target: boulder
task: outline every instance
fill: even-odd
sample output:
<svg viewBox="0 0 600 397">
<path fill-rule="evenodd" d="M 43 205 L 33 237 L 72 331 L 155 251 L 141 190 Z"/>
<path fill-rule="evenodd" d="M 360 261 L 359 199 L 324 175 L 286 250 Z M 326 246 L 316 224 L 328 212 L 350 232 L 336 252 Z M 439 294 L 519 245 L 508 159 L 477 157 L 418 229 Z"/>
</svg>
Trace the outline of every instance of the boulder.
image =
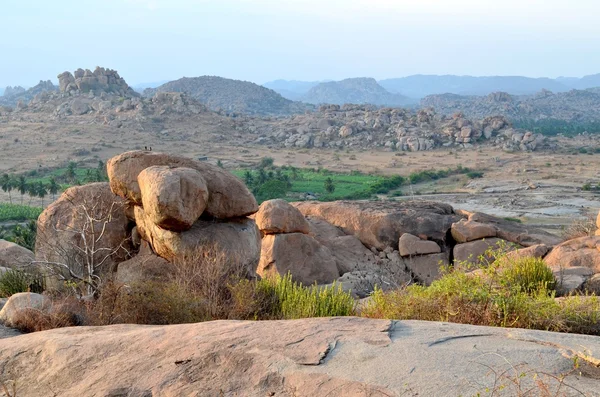
<svg viewBox="0 0 600 397">
<path fill-rule="evenodd" d="M 570 240 L 556 246 L 544 259 L 548 266 L 555 271 L 566 269 L 573 267 L 585 267 L 591 269 L 593 273 L 600 273 L 600 253 L 599 249 L 600 241 L 600 236 L 594 236 L 592 237 L 583 237 Z"/>
<path fill-rule="evenodd" d="M 490 224 L 496 227 L 497 231 L 497 237 L 525 247 L 528 247 L 533 245 L 544 244 L 550 247 L 557 245 L 561 242 L 560 237 L 554 235 L 539 229 L 533 228 L 527 225 L 481 213 L 476 212 L 469 215 L 469 221 L 477 222 L 486 224 Z"/>
<path fill-rule="evenodd" d="M 399 240 L 399 250 L 401 257 L 428 254 L 433 254 L 440 253 L 441 249 L 439 245 L 433 241 L 429 241 L 421 239 L 420 238 L 409 233 L 404 233 Z"/>
<path fill-rule="evenodd" d="M 573 292 L 582 290 L 587 281 L 593 276 L 594 273 L 589 267 L 575 266 L 573 267 L 565 268 L 554 271 L 554 275 L 557 281 L 557 291 L 558 295 L 568 295 Z"/>
<path fill-rule="evenodd" d="M 264 201 L 260 207 L 254 218 L 259 228 L 263 234 L 294 233 L 301 233 L 308 234 L 310 230 L 309 224 L 300 211 L 284 200 L 280 199 Z"/>
<path fill-rule="evenodd" d="M 213 217 L 223 219 L 247 216 L 254 213 L 259 209 L 254 197 L 241 180 L 217 166 L 183 157 L 154 152 L 140 151 L 130 151 L 112 158 L 107 163 L 107 171 L 110 181 L 110 187 L 114 193 L 138 205 L 142 205 L 141 191 L 138 182 L 138 175 L 145 169 L 152 166 L 186 167 L 198 170 L 205 180 L 209 195 L 205 213 Z"/>
<path fill-rule="evenodd" d="M 261 256 L 257 271 L 260 276 L 265 277 L 277 274 L 284 276 L 289 272 L 294 280 L 305 285 L 318 284 L 327 284 L 332 282 L 340 276 L 335 259 L 330 250 L 321 244 L 312 237 L 301 233 L 290 233 L 286 234 L 268 235 L 263 238 Z"/>
<path fill-rule="evenodd" d="M 206 208 L 209 195 L 206 183 L 200 172 L 194 169 L 184 167 L 178 168 L 173 168 L 166 166 L 153 166 L 145 169 L 138 174 L 138 183 L 140 188 L 144 210 L 148 219 L 161 228 L 176 231 L 182 231 L 189 230 L 197 219 L 198 220 Z"/>
<path fill-rule="evenodd" d="M 162 258 L 152 253 L 145 254 L 139 254 L 131 259 L 121 263 L 118 266 L 115 280 L 117 283 L 128 284 L 138 283 L 146 281 L 167 281 L 174 271 L 174 265 Z"/>
<path fill-rule="evenodd" d="M 544 244 L 540 244 L 524 248 L 515 250 L 506 254 L 507 259 L 513 259 L 511 260 L 518 259 L 528 257 L 539 258 L 543 258 L 550 250 L 550 248 Z"/>
<path fill-rule="evenodd" d="M 416 256 L 404 259 L 404 262 L 408 270 L 413 274 L 415 279 L 416 279 L 425 285 L 429 285 L 434 281 L 441 277 L 441 273 L 440 268 L 444 266 L 449 266 L 449 252 L 428 255 Z"/>
<path fill-rule="evenodd" d="M 143 239 L 149 242 L 154 252 L 171 263 L 178 258 L 195 258 L 199 256 L 210 256 L 219 260 L 219 256 L 235 269 L 246 272 L 248 276 L 252 276 L 260 258 L 260 232 L 254 221 L 248 218 L 231 219 L 227 221 L 219 220 L 210 221 L 204 220 L 197 220 L 189 231 L 176 232 L 163 229 L 151 222 L 141 207 L 135 207 L 135 215 L 138 231 Z"/>
<path fill-rule="evenodd" d="M 401 278 L 396 278 L 392 279 L 381 272 L 373 271 L 353 271 L 344 274 L 335 281 L 335 285 L 339 285 L 344 291 L 349 292 L 356 298 L 361 299 L 370 296 L 376 287 L 385 291 L 391 289 L 398 288 L 398 284 L 409 285 L 412 280 L 410 275 L 408 272 L 404 272 Z M 334 284 L 329 284 L 325 286 L 330 286 Z"/>
<path fill-rule="evenodd" d="M 70 266 L 82 265 L 92 258 L 96 264 L 101 264 L 101 273 L 116 271 L 116 264 L 128 259 L 131 248 L 129 221 L 126 216 L 124 209 L 125 201 L 111 192 L 108 183 L 95 183 L 86 185 L 69 188 L 53 203 L 48 206 L 39 217 L 37 223 L 37 233 L 35 249 L 35 257 L 36 261 L 66 264 Z"/>
<path fill-rule="evenodd" d="M 596 274 L 594 275 L 593 275 L 586 281 L 584 290 L 597 296 L 600 295 L 600 274 Z"/>
<path fill-rule="evenodd" d="M 444 247 L 446 241 L 447 233 L 453 223 L 459 220 L 460 216 L 454 214 L 452 207 L 447 204 L 423 201 L 375 202 L 349 201 L 338 201 L 336 202 L 306 202 L 292 203 L 306 216 L 317 216 L 342 229 L 345 234 L 355 235 L 364 245 L 382 250 L 388 247 L 397 250 L 400 236 L 406 232 L 418 236 L 423 235 Z"/>
<path fill-rule="evenodd" d="M 377 263 L 378 261 L 372 251 L 368 249 L 353 235 L 345 235 L 340 229 L 317 217 L 308 217 L 308 222 L 310 226 L 310 234 L 320 243 L 329 249 L 336 260 L 339 273 L 343 275 L 348 272 L 361 271 L 366 271 L 371 272 L 378 269 Z"/>
<path fill-rule="evenodd" d="M 453 250 L 454 263 L 465 264 L 473 266 L 478 266 L 485 263 L 479 259 L 490 249 L 495 250 L 503 248 L 511 251 L 511 246 L 508 241 L 497 238 L 489 238 L 456 245 Z M 488 261 L 493 262 L 494 258 L 492 257 L 486 257 Z"/>
<path fill-rule="evenodd" d="M 451 230 L 452 237 L 456 240 L 457 243 L 464 243 L 485 238 L 496 237 L 496 228 L 490 224 L 486 224 L 468 220 L 462 219 L 458 222 L 453 224 Z"/>
<path fill-rule="evenodd" d="M 21 268 L 28 267 L 35 258 L 33 252 L 17 244 L 0 239 L 0 267 L 11 268 Z"/>
<path fill-rule="evenodd" d="M 15 325 L 14 322 L 18 313 L 26 309 L 45 310 L 50 310 L 50 300 L 44 296 L 36 293 L 25 292 L 23 293 L 18 293 L 11 296 L 0 311 L 0 321 L 5 325 L 10 327 Z"/>
</svg>

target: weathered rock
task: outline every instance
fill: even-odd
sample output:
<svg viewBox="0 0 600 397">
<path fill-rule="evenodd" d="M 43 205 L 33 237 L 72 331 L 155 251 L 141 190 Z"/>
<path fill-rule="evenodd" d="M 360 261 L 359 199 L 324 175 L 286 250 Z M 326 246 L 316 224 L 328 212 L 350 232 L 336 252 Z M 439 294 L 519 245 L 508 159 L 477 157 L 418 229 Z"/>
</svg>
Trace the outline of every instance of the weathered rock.
<svg viewBox="0 0 600 397">
<path fill-rule="evenodd" d="M 322 219 L 317 217 L 308 217 L 308 222 L 310 226 L 310 234 L 320 243 L 329 249 L 336 260 L 337 266 L 340 274 L 357 271 L 365 271 L 372 272 L 378 269 L 377 263 L 378 261 L 372 251 L 368 249 L 353 235 L 345 235 L 341 230 Z"/>
<path fill-rule="evenodd" d="M 590 293 L 592 293 L 596 295 L 600 295 L 600 274 L 596 274 L 594 275 L 593 275 L 586 281 L 584 290 Z"/>
<path fill-rule="evenodd" d="M 589 267 L 576 266 L 574 267 L 565 268 L 553 271 L 557 281 L 557 291 L 559 295 L 567 295 L 576 291 L 582 290 L 588 279 L 590 279 L 594 273 Z"/>
<path fill-rule="evenodd" d="M 524 375 L 517 385 L 507 381 L 501 391 L 503 396 L 515 396 L 522 390 L 535 390 L 541 381 L 548 390 L 567 390 L 565 383 L 585 395 L 594 396 L 600 388 L 600 382 L 593 376 L 579 376 L 579 372 L 594 374 L 594 369 L 579 358 L 579 371 L 565 378 L 561 376 L 572 371 L 574 358 L 579 351 L 590 357 L 598 357 L 600 350 L 599 338 L 539 331 L 430 322 L 377 320 L 349 317 L 345 318 L 318 318 L 293 321 L 221 321 L 165 326 L 118 325 L 106 327 L 71 327 L 0 340 L 0 361 L 11 363 L 5 368 L 3 382 L 16 379 L 21 396 L 46 397 L 49 390 L 60 390 L 60 397 L 77 397 L 88 395 L 91 389 L 97 396 L 184 396 L 201 394 L 208 396 L 317 396 L 340 397 L 417 395 L 422 396 L 470 396 L 488 390 L 497 390 L 498 376 L 488 368 L 505 372 L 518 362 Z M 488 353 L 494 351 L 501 345 L 501 355 Z"/>
<path fill-rule="evenodd" d="M 590 269 L 595 273 L 600 273 L 600 252 L 598 247 L 600 244 L 600 236 L 583 237 L 570 240 L 556 246 L 544 259 L 550 268 L 556 271 L 573 267 L 585 267 Z"/>
<path fill-rule="evenodd" d="M 409 256 L 440 253 L 441 249 L 439 245 L 433 241 L 429 241 L 421 239 L 420 238 L 409 233 L 404 233 L 399 240 L 399 251 L 401 256 Z"/>
<path fill-rule="evenodd" d="M 404 262 L 407 268 L 415 277 L 419 281 L 425 285 L 429 285 L 434 281 L 441 277 L 441 273 L 440 268 L 449 265 L 449 252 L 442 253 L 429 255 L 416 256 L 404 259 Z"/>
<path fill-rule="evenodd" d="M 485 238 L 496 237 L 496 228 L 490 224 L 485 224 L 473 221 L 463 219 L 458 222 L 453 224 L 451 230 L 452 237 L 455 239 L 457 243 L 464 243 Z"/>
<path fill-rule="evenodd" d="M 190 230 L 182 232 L 174 232 L 160 228 L 150 221 L 141 207 L 135 207 L 135 214 L 138 230 L 143 239 L 149 243 L 156 254 L 171 262 L 179 258 L 194 258 L 207 255 L 225 261 L 234 268 L 245 271 L 249 276 L 253 275 L 260 258 L 260 232 L 253 220 L 246 218 L 233 219 L 226 221 L 210 221 L 200 220 L 196 221 Z"/>
<path fill-rule="evenodd" d="M 339 201 L 330 203 L 310 202 L 292 203 L 306 216 L 317 216 L 340 228 L 347 234 L 355 235 L 359 240 L 369 248 L 374 247 L 380 250 L 390 247 L 397 250 L 400 236 L 406 232 L 417 236 L 424 235 L 442 246 L 445 245 L 447 233 L 453 223 L 461 218 L 454 214 L 451 206 L 440 203 L 421 201 L 406 201 L 390 203 L 380 202 L 361 202 Z"/>
<path fill-rule="evenodd" d="M 507 241 L 497 238 L 489 238 L 456 245 L 454 248 L 453 253 L 455 263 L 472 265 L 477 266 L 482 264 L 480 257 L 484 256 L 488 250 L 496 250 L 504 248 L 510 250 L 514 249 Z M 494 258 L 486 255 L 486 259 L 493 263 Z"/>
<path fill-rule="evenodd" d="M 84 265 L 91 256 L 96 264 L 102 263 L 100 274 L 116 270 L 116 264 L 127 259 L 130 251 L 129 223 L 124 210 L 124 200 L 111 192 L 108 183 L 94 183 L 88 185 L 73 187 L 66 190 L 57 201 L 48 206 L 38 218 L 35 254 L 36 261 L 53 262 L 74 266 L 78 263 Z M 91 242 L 95 241 L 93 248 Z M 86 254 L 86 258 L 80 256 Z"/>
<path fill-rule="evenodd" d="M 539 258 L 543 258 L 550 250 L 550 248 L 544 244 L 540 244 L 524 248 L 515 250 L 506 254 L 507 259 L 516 259 L 528 257 Z"/>
<path fill-rule="evenodd" d="M 301 233 L 308 234 L 310 230 L 309 224 L 299 210 L 284 200 L 280 199 L 264 201 L 255 215 L 255 220 L 259 228 L 263 234 L 292 233 Z"/>
<path fill-rule="evenodd" d="M 257 272 L 262 277 L 278 274 L 284 276 L 289 272 L 294 280 L 306 285 L 316 284 L 327 284 L 332 282 L 340 276 L 335 259 L 330 250 L 321 244 L 312 237 L 301 233 L 291 233 L 287 234 L 269 235 L 263 237 L 261 257 Z"/>
<path fill-rule="evenodd" d="M 119 264 L 117 270 L 115 279 L 117 283 L 130 284 L 148 281 L 167 281 L 174 271 L 174 265 L 162 258 L 151 253 L 141 254 L 141 253 L 133 258 Z"/>
<path fill-rule="evenodd" d="M 133 151 L 124 153 L 109 160 L 107 164 L 107 170 L 112 191 L 116 194 L 138 205 L 142 205 L 141 193 L 137 178 L 141 171 L 149 167 L 154 166 L 188 167 L 199 171 L 205 180 L 209 194 L 209 198 L 205 212 L 211 216 L 222 219 L 246 216 L 254 213 L 259 209 L 254 197 L 241 180 L 217 166 L 183 157 L 164 154 L 156 152 Z"/>
<path fill-rule="evenodd" d="M 344 274 L 334 282 L 335 284 L 340 286 L 344 291 L 352 293 L 353 296 L 360 299 L 368 296 L 377 288 L 385 291 L 397 288 L 399 284 L 404 285 L 409 285 L 412 280 L 409 273 L 405 272 L 398 277 L 391 278 L 380 271 L 353 271 Z M 326 285 L 331 287 L 332 284 Z"/>
<path fill-rule="evenodd" d="M 44 296 L 36 293 L 25 292 L 23 293 L 18 293 L 11 296 L 0 311 L 0 322 L 7 326 L 13 326 L 17 315 L 22 311 L 27 309 L 44 310 L 49 310 L 50 306 L 50 300 Z"/>
<path fill-rule="evenodd" d="M 21 269 L 29 266 L 34 259 L 34 256 L 33 252 L 17 244 L 0 239 L 0 267 Z"/>
<path fill-rule="evenodd" d="M 143 207 L 147 217 L 158 226 L 165 229 L 176 231 L 182 231 L 189 230 L 197 219 L 198 220 L 206 208 L 209 197 L 206 182 L 198 170 L 183 167 L 177 168 L 172 168 L 165 166 L 153 166 L 145 169 L 138 174 L 138 183 L 140 187 Z"/>
<path fill-rule="evenodd" d="M 477 222 L 486 224 L 490 224 L 496 227 L 497 231 L 497 237 L 525 247 L 528 247 L 533 245 L 544 244 L 550 247 L 557 245 L 561 242 L 560 238 L 547 232 L 516 222 L 511 221 L 485 214 L 476 212 L 469 215 L 469 221 Z"/>
</svg>

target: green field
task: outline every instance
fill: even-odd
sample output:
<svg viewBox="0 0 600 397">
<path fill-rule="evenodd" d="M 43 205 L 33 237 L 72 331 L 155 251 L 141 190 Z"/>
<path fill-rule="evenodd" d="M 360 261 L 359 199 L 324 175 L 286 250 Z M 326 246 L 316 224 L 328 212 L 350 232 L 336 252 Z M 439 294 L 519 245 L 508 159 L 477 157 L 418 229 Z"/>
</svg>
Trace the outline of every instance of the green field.
<svg viewBox="0 0 600 397">
<path fill-rule="evenodd" d="M 26 205 L 10 204 L 4 203 L 0 205 L 0 222 L 9 221 L 17 221 L 36 220 L 41 213 L 43 208 L 35 207 L 31 207 Z"/>
</svg>

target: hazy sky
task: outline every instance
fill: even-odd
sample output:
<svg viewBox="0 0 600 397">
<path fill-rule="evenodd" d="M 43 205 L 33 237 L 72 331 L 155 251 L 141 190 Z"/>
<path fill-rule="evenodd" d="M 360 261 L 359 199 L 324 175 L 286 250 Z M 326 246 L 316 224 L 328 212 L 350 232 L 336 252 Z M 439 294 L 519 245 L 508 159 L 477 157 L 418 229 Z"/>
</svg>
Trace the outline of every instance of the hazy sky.
<svg viewBox="0 0 600 397">
<path fill-rule="evenodd" d="M 278 78 L 306 80 L 339 79 L 350 77 L 369 76 L 379 79 L 417 74 L 523 75 L 535 77 L 580 76 L 600 72 L 600 1 L 595 0 L 149 0 L 0 0 L 0 86 L 20 84 L 30 86 L 42 79 L 54 79 L 62 71 L 103 66 L 115 69 L 131 84 L 205 75 L 217 75 L 261 83 Z"/>
</svg>

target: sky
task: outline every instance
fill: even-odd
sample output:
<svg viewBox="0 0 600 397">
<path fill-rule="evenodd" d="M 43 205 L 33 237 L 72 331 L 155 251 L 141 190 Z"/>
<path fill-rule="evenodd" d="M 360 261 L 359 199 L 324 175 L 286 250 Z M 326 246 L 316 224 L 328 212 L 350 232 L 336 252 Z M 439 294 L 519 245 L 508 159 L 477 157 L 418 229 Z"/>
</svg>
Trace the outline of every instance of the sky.
<svg viewBox="0 0 600 397">
<path fill-rule="evenodd" d="M 116 69 L 131 85 L 205 75 L 214 75 L 262 83 L 275 79 L 318 80 L 368 76 L 380 79 L 420 74 L 497 75 L 520 75 L 534 77 L 581 76 L 600 72 L 600 0 L 183 0 L 0 0 L 0 87 L 11 85 L 33 86 L 40 80 L 53 79 L 63 71 L 100 66 Z"/>
</svg>

